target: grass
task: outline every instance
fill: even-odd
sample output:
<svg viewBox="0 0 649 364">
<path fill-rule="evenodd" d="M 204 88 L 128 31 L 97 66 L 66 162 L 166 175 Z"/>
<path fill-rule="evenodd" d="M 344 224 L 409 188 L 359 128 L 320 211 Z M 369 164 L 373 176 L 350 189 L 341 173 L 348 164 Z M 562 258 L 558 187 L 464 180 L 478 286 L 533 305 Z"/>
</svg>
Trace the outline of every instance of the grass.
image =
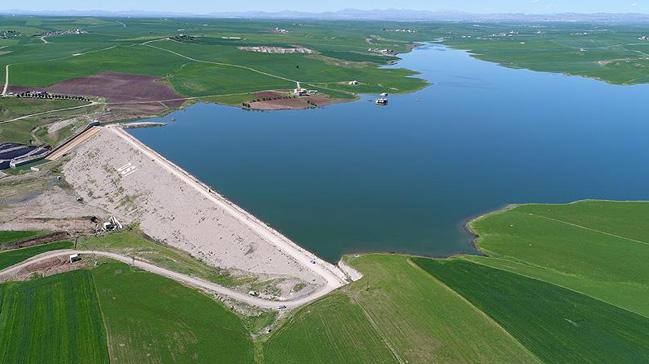
<svg viewBox="0 0 649 364">
<path fill-rule="evenodd" d="M 380 335 L 372 326 L 359 306 L 353 304 L 348 296 L 340 293 L 334 293 L 321 300 L 317 304 L 309 306 L 298 313 L 283 328 L 276 332 L 268 342 L 264 358 L 266 363 L 396 363 L 395 359 L 384 343 Z"/>
<path fill-rule="evenodd" d="M 12 119 L 27 115 L 45 112 L 60 109 L 78 106 L 86 104 L 86 102 L 71 100 L 55 100 L 39 99 L 17 98 L 0 98 L 0 121 Z"/>
<path fill-rule="evenodd" d="M 26 36 L 1 42 L 3 54 L 0 58 L 0 79 L 4 81 L 5 65 L 10 65 L 10 86 L 46 87 L 61 81 L 106 72 L 117 72 L 154 76 L 183 96 L 238 106 L 252 98 L 250 94 L 271 89 L 292 89 L 296 86 L 292 80 L 302 81 L 305 87 L 318 90 L 332 98 L 354 99 L 357 93 L 412 92 L 428 85 L 410 71 L 382 67 L 398 58 L 378 56 L 368 51 L 368 39 L 372 39 L 372 47 L 393 49 L 405 53 L 413 42 L 435 38 L 422 31 L 421 36 L 392 39 L 373 36 L 383 31 L 384 24 L 364 22 L 307 22 L 299 25 L 289 21 L 254 21 L 211 19 L 127 19 L 128 26 L 124 28 L 124 20 L 98 21 L 92 18 L 42 17 L 0 16 L 0 25 L 22 31 Z M 74 124 L 54 134 L 47 133 L 46 126 L 57 121 L 109 109 L 105 104 L 49 114 L 0 125 L 0 139 L 23 143 L 56 145 L 73 133 Z M 0 100 L 0 121 L 67 106 L 68 101 L 23 100 L 8 98 Z M 241 51 L 239 47 L 265 45 L 291 47 L 298 44 L 317 51 L 315 55 L 298 55 L 264 54 Z M 49 30 L 83 28 L 88 34 L 48 38 L 48 44 L 33 36 Z M 184 33 L 196 37 L 195 41 L 179 42 L 168 39 L 180 30 Z M 270 31 L 276 27 L 291 29 L 288 34 L 276 34 Z M 352 88 L 345 84 L 352 80 L 361 80 L 361 85 Z M 223 37 L 239 37 L 235 41 Z"/>
<path fill-rule="evenodd" d="M 69 241 L 59 241 L 61 242 L 56 242 L 19 249 L 0 252 L 0 270 L 7 268 L 35 256 L 49 251 L 72 248 L 74 244 Z"/>
<path fill-rule="evenodd" d="M 91 273 L 87 271 L 76 271 L 45 278 L 24 282 L 9 283 L 0 286 L 0 363 L 108 363 L 108 354 L 106 346 L 106 338 Z"/>
<path fill-rule="evenodd" d="M 239 317 L 205 295 L 166 279 L 116 263 L 106 263 L 90 271 L 94 279 L 107 328 L 111 358 L 126 362 L 213 361 L 284 363 L 494 362 L 498 363 L 555 362 L 643 362 L 649 360 L 648 269 L 646 263 L 649 256 L 649 227 L 643 221 L 649 214 L 649 202 L 583 201 L 565 205 L 521 205 L 486 215 L 471 222 L 470 226 L 479 236 L 477 243 L 486 256 L 463 256 L 445 260 L 435 260 L 397 255 L 376 254 L 346 257 L 347 262 L 363 273 L 363 278 L 290 314 L 269 334 L 259 335 L 277 319 L 271 311 L 248 317 Z M 79 242 L 82 249 L 110 250 L 137 255 L 172 269 L 217 280 L 222 279 L 218 272 L 171 248 L 152 242 L 135 229 Z"/>
<path fill-rule="evenodd" d="M 254 280 L 250 278 L 233 277 L 227 272 L 208 265 L 192 257 L 187 253 L 165 245 L 157 243 L 149 239 L 137 228 L 131 228 L 107 235 L 86 237 L 78 240 L 78 248 L 84 250 L 99 250 L 116 252 L 128 256 L 132 256 L 149 261 L 157 265 L 174 271 L 208 280 L 226 286 L 234 286 L 253 282 Z"/>
<path fill-rule="evenodd" d="M 646 263 L 649 258 L 649 230 L 644 218 L 649 215 L 649 203 L 639 202 L 585 201 L 566 205 L 524 205 L 488 215 L 472 222 L 470 226 L 479 235 L 478 246 L 490 257 L 466 257 L 473 261 L 525 275 L 575 290 L 645 316 L 649 318 L 649 267 Z"/>
<path fill-rule="evenodd" d="M 92 113 L 102 108 L 102 105 L 98 105 L 69 110 L 60 110 L 86 105 L 88 103 L 71 100 L 48 100 L 32 99 L 0 98 L 0 122 L 9 121 L 5 123 L 0 123 L 0 140 L 34 145 L 47 144 L 56 146 L 74 133 L 72 129 L 81 126 L 78 122 L 53 134 L 49 134 L 46 129 L 47 125 L 58 121 Z M 44 112 L 48 113 L 9 122 L 15 118 Z"/>
<path fill-rule="evenodd" d="M 0 245 L 11 243 L 37 237 L 42 235 L 45 233 L 38 231 L 0 231 Z"/>
<path fill-rule="evenodd" d="M 185 287 L 173 281 L 149 273 L 131 269 L 129 266 L 119 263 L 105 263 L 91 272 L 94 278 L 109 337 L 109 349 L 112 361 L 134 363 L 138 362 L 215 363 L 253 363 L 254 350 L 250 336 L 237 316 L 206 295 Z"/>
<path fill-rule="evenodd" d="M 295 362 L 326 363 L 347 362 L 355 360 L 359 362 L 395 362 L 397 357 L 405 362 L 456 362 L 463 363 L 486 362 L 512 363 L 537 362 L 536 358 L 497 325 L 455 293 L 409 262 L 409 257 L 394 255 L 368 255 L 349 259 L 350 263 L 364 274 L 364 278 L 323 299 L 302 308 L 265 343 L 265 357 L 268 362 Z"/>
<path fill-rule="evenodd" d="M 477 28 L 469 24 L 446 27 L 448 32 L 444 36 L 444 43 L 455 48 L 469 50 L 481 59 L 502 64 L 507 67 L 524 68 L 538 71 L 562 73 L 593 78 L 616 84 L 639 84 L 649 82 L 648 70 L 649 62 L 647 55 L 649 51 L 649 42 L 641 41 L 637 39 L 646 34 L 646 26 L 630 24 L 610 25 L 602 25 L 579 23 L 563 23 L 545 24 L 541 27 L 536 24 L 483 24 Z"/>
<path fill-rule="evenodd" d="M 395 86 L 405 81 L 403 90 L 421 87 L 426 84 L 404 78 L 404 74 L 378 67 L 394 61 L 397 57 L 382 57 L 369 53 L 367 39 L 374 33 L 383 31 L 380 24 L 345 22 L 328 23 L 316 22 L 298 25 L 285 21 L 257 21 L 253 23 L 239 20 L 187 19 L 168 19 L 164 21 L 145 19 L 130 19 L 128 29 L 118 23 L 86 24 L 89 34 L 53 38 L 49 39 L 50 44 L 44 44 L 36 39 L 24 37 L 13 43 L 8 43 L 2 65 L 11 64 L 11 85 L 32 86 L 46 86 L 67 79 L 111 71 L 157 76 L 171 81 L 175 88 L 186 96 L 202 96 L 216 92 L 235 93 L 264 90 L 268 88 L 286 88 L 286 81 L 262 75 L 253 71 L 206 62 L 217 62 L 252 68 L 282 77 L 320 83 L 334 83 L 358 78 L 375 87 L 374 92 L 382 91 L 378 84 L 385 82 Z M 272 55 L 241 51 L 237 47 L 268 45 L 290 47 L 296 44 L 311 48 L 318 52 L 318 56 L 290 55 Z M 55 22 L 57 27 L 80 27 L 72 18 L 39 18 L 39 24 L 33 23 L 33 18 L 3 18 L 17 28 L 28 26 L 34 29 L 51 27 Z M 383 38 L 374 38 L 374 47 L 407 51 L 410 42 L 425 39 L 412 37 L 408 41 Z M 165 40 L 169 36 L 177 34 L 179 28 L 182 32 L 196 37 L 196 41 L 180 42 Z M 270 30 L 276 26 L 291 28 L 289 34 L 273 34 Z M 241 40 L 225 40 L 223 36 L 239 36 Z M 183 56 L 177 55 L 155 47 L 176 51 Z M 238 79 L 239 83 L 229 81 Z"/>
<path fill-rule="evenodd" d="M 527 348 L 546 363 L 575 363 L 579 362 L 598 363 L 626 362 L 631 363 L 646 362 L 649 358 L 649 319 L 579 293 L 551 284 L 512 273 L 461 260 L 438 261 L 429 259 L 415 259 L 418 265 L 464 297 L 495 320 Z"/>
</svg>

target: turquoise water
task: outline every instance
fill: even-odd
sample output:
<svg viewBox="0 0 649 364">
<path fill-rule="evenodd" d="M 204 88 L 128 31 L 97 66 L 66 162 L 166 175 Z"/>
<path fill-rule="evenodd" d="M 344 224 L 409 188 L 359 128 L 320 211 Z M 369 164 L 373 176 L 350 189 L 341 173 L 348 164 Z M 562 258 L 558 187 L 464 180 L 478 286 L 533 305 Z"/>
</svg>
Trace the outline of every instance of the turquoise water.
<svg viewBox="0 0 649 364">
<path fill-rule="evenodd" d="M 314 110 L 278 112 L 250 112 L 230 107 L 201 103 L 157 120 L 177 119 L 165 128 L 133 129 L 132 134 L 257 216 L 307 248 L 332 261 L 344 253 L 376 251 L 403 252 L 434 256 L 474 251 L 468 234 L 461 228 L 466 218 L 512 203 L 533 202 L 567 202 L 580 199 L 649 199 L 649 86 L 615 86 L 584 78 L 511 69 L 471 58 L 467 53 L 428 45 L 403 56 L 399 66 L 416 70 L 433 85 L 415 94 L 392 96 L 388 107 L 376 107 L 369 96 L 358 101 Z"/>
</svg>

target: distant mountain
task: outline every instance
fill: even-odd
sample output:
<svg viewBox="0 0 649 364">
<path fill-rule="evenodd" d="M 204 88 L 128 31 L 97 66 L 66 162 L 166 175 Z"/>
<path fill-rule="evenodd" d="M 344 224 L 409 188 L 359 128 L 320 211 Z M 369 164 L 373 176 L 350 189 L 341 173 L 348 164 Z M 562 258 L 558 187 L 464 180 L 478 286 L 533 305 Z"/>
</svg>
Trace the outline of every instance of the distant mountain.
<svg viewBox="0 0 649 364">
<path fill-rule="evenodd" d="M 500 14 L 476 14 L 453 11 L 426 11 L 403 9 L 381 9 L 371 10 L 345 9 L 340 11 L 315 13 L 294 11 L 264 12 L 260 11 L 236 12 L 216 12 L 207 14 L 159 11 L 114 11 L 90 10 L 82 11 L 72 10 L 64 11 L 60 10 L 42 11 L 8 10 L 0 10 L 0 14 L 11 15 L 75 16 L 118 17 L 152 17 L 156 18 L 171 17 L 212 18 L 271 19 L 302 19 L 325 20 L 372 20 L 395 21 L 440 21 L 463 22 L 585 22 L 608 23 L 649 23 L 649 14 L 631 13 L 626 14 L 616 13 L 604 13 L 582 14 L 577 13 L 543 14 L 504 13 Z"/>
</svg>

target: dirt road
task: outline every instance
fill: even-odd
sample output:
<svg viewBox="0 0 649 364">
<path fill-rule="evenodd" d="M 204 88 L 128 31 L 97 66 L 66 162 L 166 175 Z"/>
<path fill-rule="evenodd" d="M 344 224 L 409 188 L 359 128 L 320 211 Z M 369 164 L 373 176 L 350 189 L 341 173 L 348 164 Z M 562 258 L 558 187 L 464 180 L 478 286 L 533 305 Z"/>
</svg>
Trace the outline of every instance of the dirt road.
<svg viewBox="0 0 649 364">
<path fill-rule="evenodd" d="M 294 300 L 274 301 L 256 297 L 221 286 L 215 283 L 176 272 L 156 266 L 150 263 L 110 252 L 94 251 L 68 250 L 58 250 L 45 253 L 0 271 L 0 280 L 9 280 L 26 267 L 54 258 L 58 258 L 68 256 L 74 254 L 79 254 L 83 257 L 86 256 L 95 256 L 109 258 L 138 268 L 148 272 L 168 278 L 192 287 L 212 292 L 225 297 L 257 307 L 261 308 L 279 310 L 281 305 L 288 309 L 296 308 L 313 301 L 329 293 L 328 289 L 317 291 L 307 296 L 298 298 Z"/>
<path fill-rule="evenodd" d="M 9 80 L 9 69 L 10 65 L 9 64 L 5 66 L 5 82 L 3 87 L 2 96 L 6 96 L 8 90 Z"/>
</svg>

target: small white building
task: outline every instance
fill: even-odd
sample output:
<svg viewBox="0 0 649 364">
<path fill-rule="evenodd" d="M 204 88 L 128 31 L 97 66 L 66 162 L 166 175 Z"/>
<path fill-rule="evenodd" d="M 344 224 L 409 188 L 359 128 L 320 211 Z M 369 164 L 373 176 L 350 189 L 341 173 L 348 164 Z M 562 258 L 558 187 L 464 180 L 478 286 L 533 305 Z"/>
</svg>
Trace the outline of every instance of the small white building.
<svg viewBox="0 0 649 364">
<path fill-rule="evenodd" d="M 299 81 L 297 83 L 295 90 L 294 88 L 293 95 L 298 97 L 301 96 L 308 96 L 308 90 L 302 88 Z"/>
</svg>

